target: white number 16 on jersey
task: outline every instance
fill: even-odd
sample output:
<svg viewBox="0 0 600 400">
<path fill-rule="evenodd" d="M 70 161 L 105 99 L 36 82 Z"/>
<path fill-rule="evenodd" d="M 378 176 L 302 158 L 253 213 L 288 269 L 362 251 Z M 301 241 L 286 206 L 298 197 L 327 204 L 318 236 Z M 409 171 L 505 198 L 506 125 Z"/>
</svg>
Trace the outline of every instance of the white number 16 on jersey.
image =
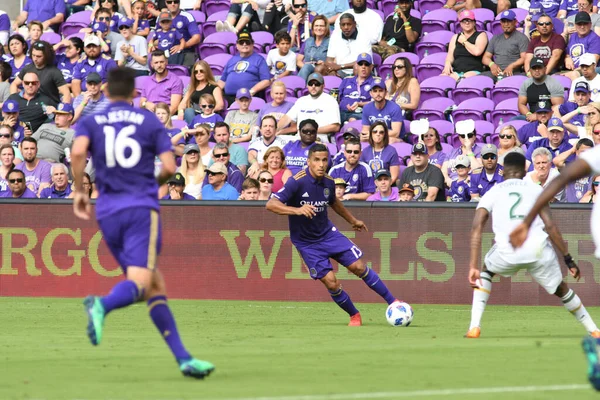
<svg viewBox="0 0 600 400">
<path fill-rule="evenodd" d="M 132 135 L 136 132 L 136 125 L 130 125 L 120 130 L 117 135 L 115 128 L 111 126 L 104 126 L 103 131 L 105 135 L 105 145 L 106 163 L 107 167 L 112 168 L 118 165 L 123 168 L 132 168 L 136 166 L 140 160 L 141 156 L 141 146 L 135 139 L 130 137 Z M 130 153 L 129 156 L 125 156 L 126 149 L 130 149 Z"/>
</svg>

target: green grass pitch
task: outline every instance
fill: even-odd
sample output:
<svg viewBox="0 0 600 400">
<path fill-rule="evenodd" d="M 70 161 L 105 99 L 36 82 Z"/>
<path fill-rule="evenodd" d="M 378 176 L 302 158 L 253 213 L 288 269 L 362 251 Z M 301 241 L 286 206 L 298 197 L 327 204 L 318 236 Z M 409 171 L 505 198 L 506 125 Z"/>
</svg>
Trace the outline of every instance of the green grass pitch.
<svg viewBox="0 0 600 400">
<path fill-rule="evenodd" d="M 113 312 L 106 320 L 103 342 L 97 347 L 90 345 L 85 334 L 86 319 L 80 299 L 0 298 L 0 399 L 81 399 L 134 399 L 138 400 L 213 399 L 319 400 L 416 398 L 421 399 L 553 399 L 567 397 L 580 400 L 599 398 L 586 381 L 586 363 L 580 345 L 585 330 L 561 307 L 518 307 L 490 306 L 484 315 L 481 340 L 463 339 L 470 319 L 470 306 L 414 305 L 415 319 L 409 328 L 393 328 L 385 321 L 383 304 L 358 304 L 365 327 L 347 328 L 348 317 L 332 303 L 297 303 L 229 301 L 170 301 L 185 344 L 195 356 L 213 362 L 217 369 L 207 380 L 198 381 L 181 376 L 168 349 L 152 324 L 144 304 Z M 594 308 L 589 311 L 600 323 L 600 309 Z"/>
</svg>

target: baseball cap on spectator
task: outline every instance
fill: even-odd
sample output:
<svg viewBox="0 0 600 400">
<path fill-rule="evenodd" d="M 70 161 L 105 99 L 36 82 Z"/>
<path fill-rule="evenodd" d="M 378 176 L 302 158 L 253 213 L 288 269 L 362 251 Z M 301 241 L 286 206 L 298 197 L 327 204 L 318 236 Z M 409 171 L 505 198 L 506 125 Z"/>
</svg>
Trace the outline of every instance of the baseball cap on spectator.
<svg viewBox="0 0 600 400">
<path fill-rule="evenodd" d="M 574 22 L 575 24 L 582 23 L 589 23 L 593 22 L 591 20 L 590 14 L 584 11 L 579 11 L 575 16 Z"/>
<path fill-rule="evenodd" d="M 530 62 L 530 68 L 541 67 L 545 67 L 544 64 L 544 62 L 541 58 L 535 57 L 534 56 Z"/>
<path fill-rule="evenodd" d="M 250 33 L 247 31 L 242 31 L 238 33 L 237 40 L 238 44 L 241 41 L 246 40 L 251 41 L 249 42 L 254 43 L 254 40 Z"/>
<path fill-rule="evenodd" d="M 483 146 L 480 153 L 482 157 L 488 154 L 498 155 L 497 147 L 493 144 L 487 144 Z"/>
<path fill-rule="evenodd" d="M 374 88 L 380 88 L 385 90 L 386 88 L 385 83 L 381 78 L 377 77 L 373 79 L 373 82 L 371 86 L 371 90 Z"/>
<path fill-rule="evenodd" d="M 500 14 L 500 20 L 508 20 L 513 21 L 517 19 L 516 16 L 516 15 L 511 9 L 505 11 Z"/>
<path fill-rule="evenodd" d="M 95 32 L 106 32 L 108 29 L 108 25 L 104 22 L 95 22 L 92 26 L 92 31 Z"/>
<path fill-rule="evenodd" d="M 408 183 L 404 183 L 402 187 L 401 189 L 400 187 L 399 193 L 406 192 L 410 192 L 414 194 L 414 186 Z"/>
<path fill-rule="evenodd" d="M 588 83 L 584 81 L 581 81 L 576 83 L 574 90 L 575 93 L 579 92 L 590 93 L 589 83 L 588 85 Z"/>
<path fill-rule="evenodd" d="M 160 13 L 158 20 L 160 22 L 168 20 L 168 21 L 172 21 L 172 17 L 170 13 L 171 12 L 165 11 Z"/>
<path fill-rule="evenodd" d="M 474 132 L 475 130 L 475 124 L 474 120 L 470 119 L 465 120 L 456 122 L 455 128 L 458 135 L 466 135 Z"/>
<path fill-rule="evenodd" d="M 412 148 L 411 154 L 421 153 L 424 154 L 428 154 L 427 148 L 423 143 L 419 142 L 419 143 L 414 144 Z"/>
<path fill-rule="evenodd" d="M 324 80 L 323 76 L 319 73 L 315 73 L 317 72 L 310 74 L 306 80 L 307 84 L 311 82 L 312 81 L 316 81 L 320 83 L 321 85 L 324 84 Z"/>
<path fill-rule="evenodd" d="M 390 172 L 386 169 L 380 169 L 378 170 L 377 170 L 375 175 L 375 179 L 377 179 L 382 176 L 386 176 L 391 177 L 391 176 Z"/>
<path fill-rule="evenodd" d="M 251 99 L 252 97 L 248 89 L 244 88 L 240 88 L 239 90 L 238 88 L 236 95 L 236 99 L 240 99 L 244 98 Z"/>
<path fill-rule="evenodd" d="M 335 185 L 343 185 L 344 187 L 348 186 L 348 183 L 342 178 L 335 178 L 334 181 Z"/>
<path fill-rule="evenodd" d="M 57 107 L 56 108 L 55 114 L 73 114 L 74 112 L 73 106 L 69 103 L 59 103 Z"/>
<path fill-rule="evenodd" d="M 343 139 L 346 140 L 350 138 L 351 137 L 358 138 L 360 137 L 360 133 L 356 128 L 352 127 L 349 127 L 343 134 Z"/>
<path fill-rule="evenodd" d="M 468 168 L 470 167 L 470 162 L 469 157 L 468 157 L 464 155 L 460 155 L 456 157 L 455 162 L 455 168 L 463 167 Z"/>
<path fill-rule="evenodd" d="M 133 26 L 134 22 L 134 20 L 126 17 L 121 17 L 123 18 L 119 19 L 118 25 L 119 29 L 121 26 L 125 26 L 129 28 L 130 28 Z"/>
<path fill-rule="evenodd" d="M 470 10 L 463 10 L 458 16 L 458 20 L 461 21 L 465 19 L 470 19 L 475 21 L 476 19 L 474 12 Z"/>
<path fill-rule="evenodd" d="M 169 184 L 173 184 L 178 185 L 185 186 L 185 178 L 181 173 L 177 173 L 171 177 L 167 182 Z"/>
<path fill-rule="evenodd" d="M 101 76 L 96 72 L 92 72 L 86 77 L 86 81 L 87 83 L 91 83 L 100 84 L 102 81 Z"/>
<path fill-rule="evenodd" d="M 564 126 L 562 121 L 560 118 L 552 117 L 548 122 L 548 130 L 550 131 L 555 130 L 564 131 Z"/>
<path fill-rule="evenodd" d="M 19 104 L 17 101 L 13 100 L 8 100 L 3 103 L 2 108 L 2 112 L 9 113 L 16 113 L 20 111 Z"/>
<path fill-rule="evenodd" d="M 549 112 L 552 110 L 548 101 L 541 101 L 537 103 L 535 111 L 536 113 L 539 112 Z"/>
<path fill-rule="evenodd" d="M 370 54 L 366 53 L 361 53 L 358 57 L 356 61 L 357 64 L 361 62 L 367 62 L 372 65 L 373 63 L 372 57 Z"/>
<path fill-rule="evenodd" d="M 208 168 L 207 171 L 213 173 L 213 174 L 217 174 L 221 173 L 227 176 L 228 174 L 227 167 L 221 162 L 216 162 Z"/>
<path fill-rule="evenodd" d="M 196 144 L 192 144 L 194 143 L 185 145 L 183 152 L 184 155 L 187 154 L 192 151 L 200 152 L 199 146 Z"/>
<path fill-rule="evenodd" d="M 594 55 L 590 53 L 586 53 L 581 56 L 580 57 L 579 62 L 580 66 L 590 66 L 596 64 L 596 59 Z"/>
<path fill-rule="evenodd" d="M 100 40 L 97 36 L 93 35 L 90 35 L 86 37 L 84 41 L 84 47 L 87 47 L 88 45 L 101 46 Z"/>
</svg>

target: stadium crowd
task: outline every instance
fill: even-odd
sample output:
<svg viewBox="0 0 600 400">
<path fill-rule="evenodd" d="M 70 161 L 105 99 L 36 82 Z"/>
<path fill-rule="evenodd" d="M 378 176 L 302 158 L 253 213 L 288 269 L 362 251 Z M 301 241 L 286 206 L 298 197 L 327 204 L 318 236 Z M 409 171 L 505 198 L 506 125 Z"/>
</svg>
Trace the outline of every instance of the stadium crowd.
<svg viewBox="0 0 600 400">
<path fill-rule="evenodd" d="M 503 159 L 509 152 L 520 152 L 527 157 L 529 172 L 525 178 L 545 187 L 564 166 L 600 142 L 600 17 L 592 0 L 465 0 L 223 0 L 27 0 L 21 13 L 13 20 L 0 10 L 0 108 L 0 197 L 71 198 L 69 179 L 70 148 L 78 121 L 108 107 L 104 86 L 109 69 L 127 65 L 137 73 L 135 105 L 154 113 L 171 139 L 179 170 L 160 191 L 160 198 L 174 200 L 266 200 L 305 166 L 309 148 L 319 142 L 327 144 L 331 154 L 329 174 L 335 180 L 337 197 L 344 200 L 381 201 L 476 201 L 503 179 Z M 594 202 L 600 176 L 589 176 L 572 184 L 554 198 L 558 202 Z M 94 167 L 90 158 L 85 182 L 94 196 Z"/>
</svg>

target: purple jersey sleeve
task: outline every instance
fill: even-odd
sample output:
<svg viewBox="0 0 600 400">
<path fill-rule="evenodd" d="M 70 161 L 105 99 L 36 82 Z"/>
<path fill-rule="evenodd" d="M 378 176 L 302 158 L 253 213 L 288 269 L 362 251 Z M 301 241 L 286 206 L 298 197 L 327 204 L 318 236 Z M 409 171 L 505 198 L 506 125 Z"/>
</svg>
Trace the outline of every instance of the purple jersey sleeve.
<svg viewBox="0 0 600 400">
<path fill-rule="evenodd" d="M 283 188 L 276 193 L 273 193 L 273 196 L 285 204 L 291 200 L 295 195 L 298 190 L 299 186 L 298 181 L 292 177 L 286 181 Z M 335 190 L 333 190 L 334 196 L 335 194 Z"/>
<path fill-rule="evenodd" d="M 195 35 L 200 34 L 200 32 L 197 24 L 196 21 L 193 20 L 189 22 L 187 28 L 189 35 L 191 36 Z"/>
<path fill-rule="evenodd" d="M 259 77 L 261 81 L 266 80 L 270 80 L 271 76 L 268 65 L 262 56 L 258 56 L 260 57 L 259 64 Z"/>
<path fill-rule="evenodd" d="M 0 31 L 9 31 L 10 29 L 10 20 L 7 14 L 3 13 L 4 14 L 0 14 Z"/>
</svg>

